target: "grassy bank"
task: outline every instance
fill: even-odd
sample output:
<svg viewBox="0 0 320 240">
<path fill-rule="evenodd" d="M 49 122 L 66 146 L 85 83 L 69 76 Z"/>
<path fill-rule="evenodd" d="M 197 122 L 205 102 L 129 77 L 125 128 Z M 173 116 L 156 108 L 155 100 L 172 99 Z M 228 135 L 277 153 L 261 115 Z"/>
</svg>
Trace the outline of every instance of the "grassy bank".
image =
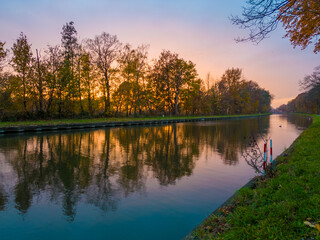
<svg viewBox="0 0 320 240">
<path fill-rule="evenodd" d="M 270 178 L 260 178 L 256 183 L 255 188 L 245 187 L 239 190 L 232 202 L 207 218 L 191 235 L 197 239 L 320 239 L 320 218 L 320 117 L 315 115 L 313 123 L 308 129 L 303 132 L 300 136 L 284 154 L 277 159 L 278 163 L 276 172 L 274 177 Z"/>
<path fill-rule="evenodd" d="M 213 118 L 237 117 L 267 115 L 265 114 L 250 114 L 246 115 L 236 115 L 204 116 L 191 116 L 169 117 L 122 117 L 114 118 L 116 117 L 108 118 L 99 118 L 77 119 L 66 119 L 44 120 L 24 121 L 4 122 L 0 122 L 0 128 L 16 126 L 22 127 L 27 126 L 38 126 L 49 125 L 72 124 L 79 124 L 94 123 L 117 122 L 141 121 L 152 120 L 159 120 L 182 119 L 189 119 L 206 118 L 210 118 L 215 117 Z"/>
</svg>

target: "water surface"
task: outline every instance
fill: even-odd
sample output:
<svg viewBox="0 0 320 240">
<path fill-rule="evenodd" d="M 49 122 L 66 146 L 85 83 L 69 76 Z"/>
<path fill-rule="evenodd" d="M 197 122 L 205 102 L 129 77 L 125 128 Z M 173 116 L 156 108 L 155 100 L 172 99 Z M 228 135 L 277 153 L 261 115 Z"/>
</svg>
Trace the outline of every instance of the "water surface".
<svg viewBox="0 0 320 240">
<path fill-rule="evenodd" d="M 301 132 L 312 121 L 307 117 L 297 115 L 291 116 L 273 115 L 271 116 L 249 119 L 173 124 L 149 127 L 131 127 L 111 128 L 88 131 L 76 131 L 0 136 L 0 239 L 143 239 L 181 239 L 239 188 L 255 175 L 254 170 L 241 157 L 249 136 L 255 137 L 262 148 L 262 138 L 272 137 L 274 156 L 280 154 Z"/>
</svg>

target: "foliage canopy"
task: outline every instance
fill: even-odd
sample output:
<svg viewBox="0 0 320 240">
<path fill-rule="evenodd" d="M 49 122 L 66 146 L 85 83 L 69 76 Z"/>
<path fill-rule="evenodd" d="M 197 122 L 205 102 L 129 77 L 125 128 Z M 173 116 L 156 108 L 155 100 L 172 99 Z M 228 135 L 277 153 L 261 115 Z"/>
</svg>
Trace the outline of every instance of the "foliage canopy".
<svg viewBox="0 0 320 240">
<path fill-rule="evenodd" d="M 237 17 L 239 16 L 232 17 L 232 22 L 240 27 L 251 30 L 249 36 L 244 38 L 239 38 L 238 41 L 245 41 L 249 40 L 258 43 L 268 35 L 271 31 L 275 30 L 279 22 L 282 24 L 286 31 L 285 37 L 288 37 L 294 47 L 299 46 L 304 49 L 309 45 L 314 44 L 314 53 L 320 52 L 320 0 L 247 0 L 242 12 L 242 17 Z"/>
</svg>

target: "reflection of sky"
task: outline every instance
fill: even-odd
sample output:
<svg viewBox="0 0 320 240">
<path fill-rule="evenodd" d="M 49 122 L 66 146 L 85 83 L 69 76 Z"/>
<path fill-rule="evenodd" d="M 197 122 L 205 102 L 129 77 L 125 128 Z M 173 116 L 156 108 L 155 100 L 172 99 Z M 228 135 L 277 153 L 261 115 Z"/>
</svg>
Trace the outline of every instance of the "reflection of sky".
<svg viewBox="0 0 320 240">
<path fill-rule="evenodd" d="M 10 47 L 21 31 L 27 35 L 34 48 L 43 48 L 48 44 L 55 44 L 60 43 L 60 34 L 62 26 L 66 21 L 74 20 L 78 35 L 82 39 L 99 34 L 103 31 L 118 35 L 122 42 L 129 42 L 135 46 L 142 43 L 150 44 L 150 58 L 156 58 L 162 49 L 167 49 L 177 52 L 183 57 L 195 62 L 201 77 L 205 77 L 206 73 L 210 72 L 215 79 L 221 76 L 225 69 L 232 67 L 241 67 L 244 71 L 244 76 L 248 79 L 257 81 L 261 86 L 271 91 L 276 96 L 273 105 L 277 106 L 296 96 L 299 92 L 298 81 L 313 70 L 319 63 L 319 58 L 312 51 L 312 46 L 305 50 L 293 49 L 288 39 L 282 39 L 283 33 L 280 29 L 270 35 L 270 38 L 263 41 L 257 46 L 250 43 L 236 44 L 233 39 L 247 32 L 231 24 L 228 18 L 240 12 L 245 1 L 233 0 L 195 0 L 139 0 L 135 1 L 125 0 L 112 1 L 108 0 L 58 0 L 54 1 L 46 0 L 5 0 L 1 2 L 0 15 L 0 40 L 6 41 Z"/>
<path fill-rule="evenodd" d="M 251 134 L 256 135 L 258 129 L 264 134 L 266 129 L 274 141 L 274 156 L 280 153 L 285 146 L 289 146 L 293 140 L 300 133 L 292 123 L 287 122 L 286 116 L 274 115 L 260 119 L 252 119 L 172 124 L 150 127 L 130 127 L 76 131 L 59 134 L 53 133 L 11 135 L 0 137 L 0 194 L 2 189 L 9 199 L 4 210 L 0 212 L 0 225 L 1 239 L 44 239 L 78 239 L 88 239 L 89 235 L 93 239 L 127 239 L 130 232 L 130 239 L 181 239 L 232 194 L 254 176 L 254 172 L 241 157 L 240 149 L 243 138 Z M 22 196 L 28 197 L 28 194 L 17 194 L 17 186 L 19 182 L 31 191 L 30 206 L 23 215 L 15 207 L 21 203 Z M 218 146 L 222 140 L 225 151 L 229 149 L 235 152 L 237 159 L 228 163 Z M 65 213 L 66 196 L 71 195 L 69 203 L 74 202 L 74 220 L 69 222 L 70 216 Z M 160 179 L 172 179 L 172 181 L 165 182 L 161 184 Z M 23 158 L 25 146 L 27 148 L 25 160 Z M 108 168 L 104 170 L 106 159 L 108 160 Z M 107 149 L 111 150 L 108 159 L 106 155 Z M 191 154 L 193 147 L 200 149 Z M 152 154 L 162 150 L 165 154 Z M 40 151 L 43 160 L 40 167 Z M 43 139 L 42 150 L 38 149 Z M 263 145 L 259 138 L 260 150 Z M 187 154 L 192 158 L 184 158 Z M 154 147 L 158 144 L 164 147 Z M 185 168 L 186 164 L 191 174 Z M 105 170 L 108 177 L 104 177 Z M 240 124 L 243 128 L 239 129 Z"/>
<path fill-rule="evenodd" d="M 289 147 L 292 143 L 302 131 L 303 130 L 298 130 L 298 128 L 293 124 L 287 121 L 288 120 L 279 116 L 275 117 L 274 115 L 274 121 L 270 122 L 271 127 L 270 127 L 268 135 L 272 137 L 273 141 L 273 150 L 274 158 L 276 157 Z"/>
<path fill-rule="evenodd" d="M 14 186 L 15 182 L 16 182 L 16 178 L 14 170 L 11 165 L 7 162 L 6 162 L 4 154 L 0 152 L 0 183 L 1 183 L 5 182 L 3 180 L 5 177 L 6 181 L 6 187 L 8 187 L 8 184 Z M 7 180 L 11 179 L 10 180 L 10 181 Z"/>
</svg>

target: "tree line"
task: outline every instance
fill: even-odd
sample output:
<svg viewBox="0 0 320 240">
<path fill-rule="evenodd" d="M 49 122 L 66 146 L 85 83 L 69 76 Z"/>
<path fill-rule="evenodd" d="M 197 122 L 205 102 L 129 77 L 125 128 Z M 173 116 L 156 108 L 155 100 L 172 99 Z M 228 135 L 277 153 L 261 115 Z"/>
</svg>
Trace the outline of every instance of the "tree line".
<svg viewBox="0 0 320 240">
<path fill-rule="evenodd" d="M 91 39 L 80 41 L 73 21 L 65 24 L 61 31 L 61 45 L 49 46 L 43 51 L 37 49 L 33 51 L 26 35 L 21 33 L 14 43 L 10 50 L 6 49 L 5 42 L 0 41 L 0 120 L 55 118 L 118 116 L 164 115 L 197 115 L 238 114 L 264 112 L 270 111 L 271 94 L 253 81 L 248 81 L 243 78 L 241 69 L 237 68 L 227 69 L 220 79 L 213 82 L 209 73 L 206 80 L 200 79 L 195 64 L 168 50 L 163 50 L 158 58 L 151 61 L 148 58 L 148 45 L 142 44 L 135 48 L 128 44 L 122 44 L 116 35 L 112 35 L 104 32 Z"/>
<path fill-rule="evenodd" d="M 301 81 L 300 80 L 300 85 L 304 92 L 300 94 L 294 99 L 290 101 L 286 104 L 282 105 L 278 108 L 279 111 L 284 112 L 294 112 L 314 114 L 320 114 L 320 66 L 319 66 L 314 69 L 314 71 L 312 74 L 308 75 Z"/>
</svg>

